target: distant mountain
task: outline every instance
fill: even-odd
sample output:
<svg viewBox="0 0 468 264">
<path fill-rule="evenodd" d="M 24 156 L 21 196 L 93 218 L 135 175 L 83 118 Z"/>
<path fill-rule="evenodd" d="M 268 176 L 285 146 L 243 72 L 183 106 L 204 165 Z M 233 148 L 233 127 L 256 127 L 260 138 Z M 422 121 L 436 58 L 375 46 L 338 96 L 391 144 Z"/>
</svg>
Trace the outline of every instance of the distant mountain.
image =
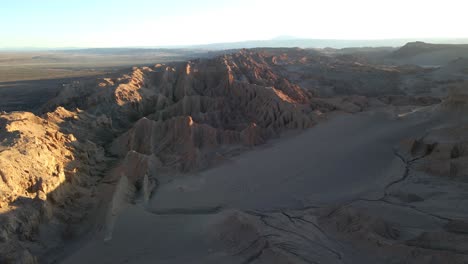
<svg viewBox="0 0 468 264">
<path fill-rule="evenodd" d="M 144 52 L 149 52 L 155 49 L 168 49 L 172 50 L 179 49 L 195 49 L 215 51 L 224 50 L 230 50 L 248 48 L 280 47 L 317 48 L 332 48 L 336 49 L 349 48 L 376 47 L 400 47 L 409 42 L 420 43 L 417 41 L 423 41 L 429 43 L 441 44 L 441 43 L 464 44 L 468 44 L 468 38 L 450 39 L 435 38 L 429 39 L 362 39 L 357 40 L 343 39 L 318 39 L 298 38 L 293 36 L 283 35 L 267 40 L 253 40 L 234 42 L 218 43 L 191 45 L 177 45 L 155 46 L 143 46 L 111 47 L 104 48 L 86 47 L 81 48 L 71 47 L 40 48 L 32 47 L 0 47 L 0 51 L 61 51 L 68 50 L 102 54 L 115 53 L 123 53 L 128 54 L 130 50 L 139 50 L 139 53 Z"/>
<path fill-rule="evenodd" d="M 446 50 L 450 50 L 455 52 L 468 50 L 468 44 L 439 44 L 427 43 L 419 41 L 415 42 L 408 43 L 393 53 L 393 57 L 408 57 L 415 56 L 421 54 L 437 52 Z"/>
<path fill-rule="evenodd" d="M 459 58 L 468 58 L 468 44 L 439 44 L 427 43 L 419 41 L 417 42 L 412 42 L 408 43 L 399 49 L 393 52 L 388 58 L 404 63 L 408 63 L 422 65 L 429 65 L 433 66 L 444 65 L 450 62 Z"/>
<path fill-rule="evenodd" d="M 335 39 L 311 39 L 297 38 L 286 36 L 282 36 L 269 40 L 259 40 L 224 43 L 205 44 L 201 45 L 183 46 L 185 48 L 191 48 L 215 50 L 230 49 L 252 48 L 261 47 L 288 47 L 311 48 L 335 48 L 337 49 L 353 47 L 400 47 L 409 42 L 417 41 L 417 39 L 391 39 L 369 40 L 357 40 Z M 468 39 L 421 39 L 419 40 L 433 43 L 445 43 L 468 44 Z"/>
</svg>

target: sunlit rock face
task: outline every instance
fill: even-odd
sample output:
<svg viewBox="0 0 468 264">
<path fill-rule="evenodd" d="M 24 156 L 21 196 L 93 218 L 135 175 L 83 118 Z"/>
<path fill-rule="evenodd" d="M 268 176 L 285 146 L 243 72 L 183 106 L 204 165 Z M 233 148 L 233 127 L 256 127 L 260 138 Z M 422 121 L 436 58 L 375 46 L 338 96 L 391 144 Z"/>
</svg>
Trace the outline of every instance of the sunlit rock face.
<svg viewBox="0 0 468 264">
<path fill-rule="evenodd" d="M 81 221 L 86 215 L 85 209 L 93 194 L 93 186 L 97 184 L 100 175 L 106 167 L 102 165 L 105 159 L 103 149 L 90 141 L 79 141 L 73 134 L 64 132 L 62 125 L 67 119 L 78 120 L 81 116 L 76 112 L 71 112 L 59 107 L 56 111 L 46 114 L 42 118 L 26 112 L 16 112 L 0 115 L 1 130 L 0 135 L 0 201 L 1 223 L 0 232 L 1 236 L 0 249 L 2 263 L 34 263 L 38 260 L 26 249 L 18 250 L 31 241 L 36 241 L 39 224 L 44 221 L 66 221 L 71 224 Z M 39 251 L 45 245 L 37 245 L 33 250 Z M 66 229 L 66 223 L 62 222 L 59 226 Z"/>
<path fill-rule="evenodd" d="M 271 61 L 271 56 L 251 51 L 240 52 L 211 59 L 164 65 L 160 64 L 151 67 L 135 68 L 128 74 L 114 78 L 107 78 L 88 84 L 75 83 L 70 85 L 43 109 L 52 108 L 57 105 L 62 105 L 82 108 L 87 113 L 100 117 L 115 131 L 125 132 L 112 144 L 111 152 L 121 157 L 125 156 L 128 151 L 134 151 L 146 155 L 150 155 L 159 160 L 162 167 L 184 171 L 208 166 L 212 160 L 222 159 L 223 153 L 237 145 L 247 147 L 258 145 L 288 129 L 301 129 L 310 127 L 315 123 L 312 104 L 312 93 L 292 83 L 275 68 Z"/>
</svg>

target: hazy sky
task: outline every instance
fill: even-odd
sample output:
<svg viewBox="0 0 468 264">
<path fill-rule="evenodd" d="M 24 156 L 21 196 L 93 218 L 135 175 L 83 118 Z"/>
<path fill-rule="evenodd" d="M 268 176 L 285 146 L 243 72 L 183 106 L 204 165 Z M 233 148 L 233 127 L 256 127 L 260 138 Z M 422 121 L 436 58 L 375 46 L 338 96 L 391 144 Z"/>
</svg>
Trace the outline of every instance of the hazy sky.
<svg viewBox="0 0 468 264">
<path fill-rule="evenodd" d="M 429 38 L 440 37 L 459 38 L 468 37 L 468 20 L 466 14 L 468 7 L 468 0 L 297 0 L 285 0 L 281 1 L 267 0 L 201 0 L 195 1 L 181 0 L 0 0 L 0 47 L 99 47 L 181 45 L 264 39 L 269 39 L 283 35 L 307 38 L 347 39 Z"/>
</svg>

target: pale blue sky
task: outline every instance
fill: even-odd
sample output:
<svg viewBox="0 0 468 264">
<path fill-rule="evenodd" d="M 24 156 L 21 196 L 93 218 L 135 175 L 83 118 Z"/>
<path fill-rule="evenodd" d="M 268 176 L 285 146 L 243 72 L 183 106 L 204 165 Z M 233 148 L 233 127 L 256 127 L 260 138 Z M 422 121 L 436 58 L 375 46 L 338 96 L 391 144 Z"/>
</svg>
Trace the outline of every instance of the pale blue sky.
<svg viewBox="0 0 468 264">
<path fill-rule="evenodd" d="M 238 0 L 234 1 L 216 0 L 201 0 L 197 1 L 179 0 L 0 0 L 0 47 L 95 47 L 150 46 L 199 44 L 273 38 L 282 35 L 287 35 L 308 38 L 359 39 L 410 38 L 432 38 L 436 37 L 463 38 L 468 37 L 467 22 L 465 13 L 468 7 L 466 0 L 320 0 Z"/>
</svg>

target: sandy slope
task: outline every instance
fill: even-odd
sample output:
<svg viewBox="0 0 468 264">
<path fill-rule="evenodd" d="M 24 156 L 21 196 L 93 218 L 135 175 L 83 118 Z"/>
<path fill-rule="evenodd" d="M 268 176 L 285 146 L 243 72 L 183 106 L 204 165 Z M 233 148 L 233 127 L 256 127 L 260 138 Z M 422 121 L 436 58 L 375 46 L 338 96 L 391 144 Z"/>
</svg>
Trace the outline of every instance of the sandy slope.
<svg viewBox="0 0 468 264">
<path fill-rule="evenodd" d="M 159 188 L 155 197 L 150 205 L 151 210 L 165 210 L 165 208 L 188 208 L 214 206 L 222 206 L 246 209 L 259 209 L 266 210 L 301 207 L 305 204 L 320 204 L 345 199 L 366 191 L 373 190 L 395 176 L 387 174 L 388 170 L 399 164 L 393 152 L 393 148 L 400 139 L 419 132 L 418 124 L 411 120 L 395 120 L 383 113 L 365 113 L 360 115 L 347 115 L 337 116 L 330 121 L 313 128 L 294 138 L 278 142 L 274 146 L 248 153 L 226 165 L 189 177 L 175 180 Z"/>
<path fill-rule="evenodd" d="M 246 257 L 241 253 L 233 253 L 240 244 L 248 242 L 253 233 L 261 233 L 266 230 L 245 212 L 261 211 L 278 212 L 285 210 L 303 209 L 312 205 L 334 204 L 360 197 L 373 197 L 382 193 L 384 186 L 400 177 L 404 171 L 404 164 L 394 155 L 394 148 L 401 139 L 421 134 L 429 126 L 429 122 L 408 116 L 402 119 L 385 112 L 369 112 L 355 115 L 339 115 L 297 136 L 281 140 L 268 147 L 252 151 L 236 158 L 231 162 L 201 173 L 180 178 L 162 184 L 146 207 L 141 204 L 131 205 L 117 218 L 111 240 L 104 241 L 105 234 L 99 234 L 62 263 L 243 263 Z M 328 247 L 311 244 L 305 252 L 322 252 L 314 258 L 324 261 L 318 263 L 341 263 L 345 248 L 338 253 Z M 302 231 L 314 235 L 314 240 L 326 244 L 331 248 L 340 247 L 336 242 L 316 230 Z M 308 263 L 299 261 L 288 262 L 275 253 L 262 252 L 264 263 Z M 287 235 L 280 239 L 295 241 L 294 235 Z M 247 232 L 251 225 L 258 231 Z M 241 223 L 239 229 L 230 220 Z M 268 262 L 269 255 L 278 262 Z M 230 238 L 231 231 L 238 235 Z M 230 237 L 226 245 L 224 237 Z M 356 260 L 364 260 L 359 255 Z M 227 221 L 228 225 L 218 224 Z"/>
</svg>

